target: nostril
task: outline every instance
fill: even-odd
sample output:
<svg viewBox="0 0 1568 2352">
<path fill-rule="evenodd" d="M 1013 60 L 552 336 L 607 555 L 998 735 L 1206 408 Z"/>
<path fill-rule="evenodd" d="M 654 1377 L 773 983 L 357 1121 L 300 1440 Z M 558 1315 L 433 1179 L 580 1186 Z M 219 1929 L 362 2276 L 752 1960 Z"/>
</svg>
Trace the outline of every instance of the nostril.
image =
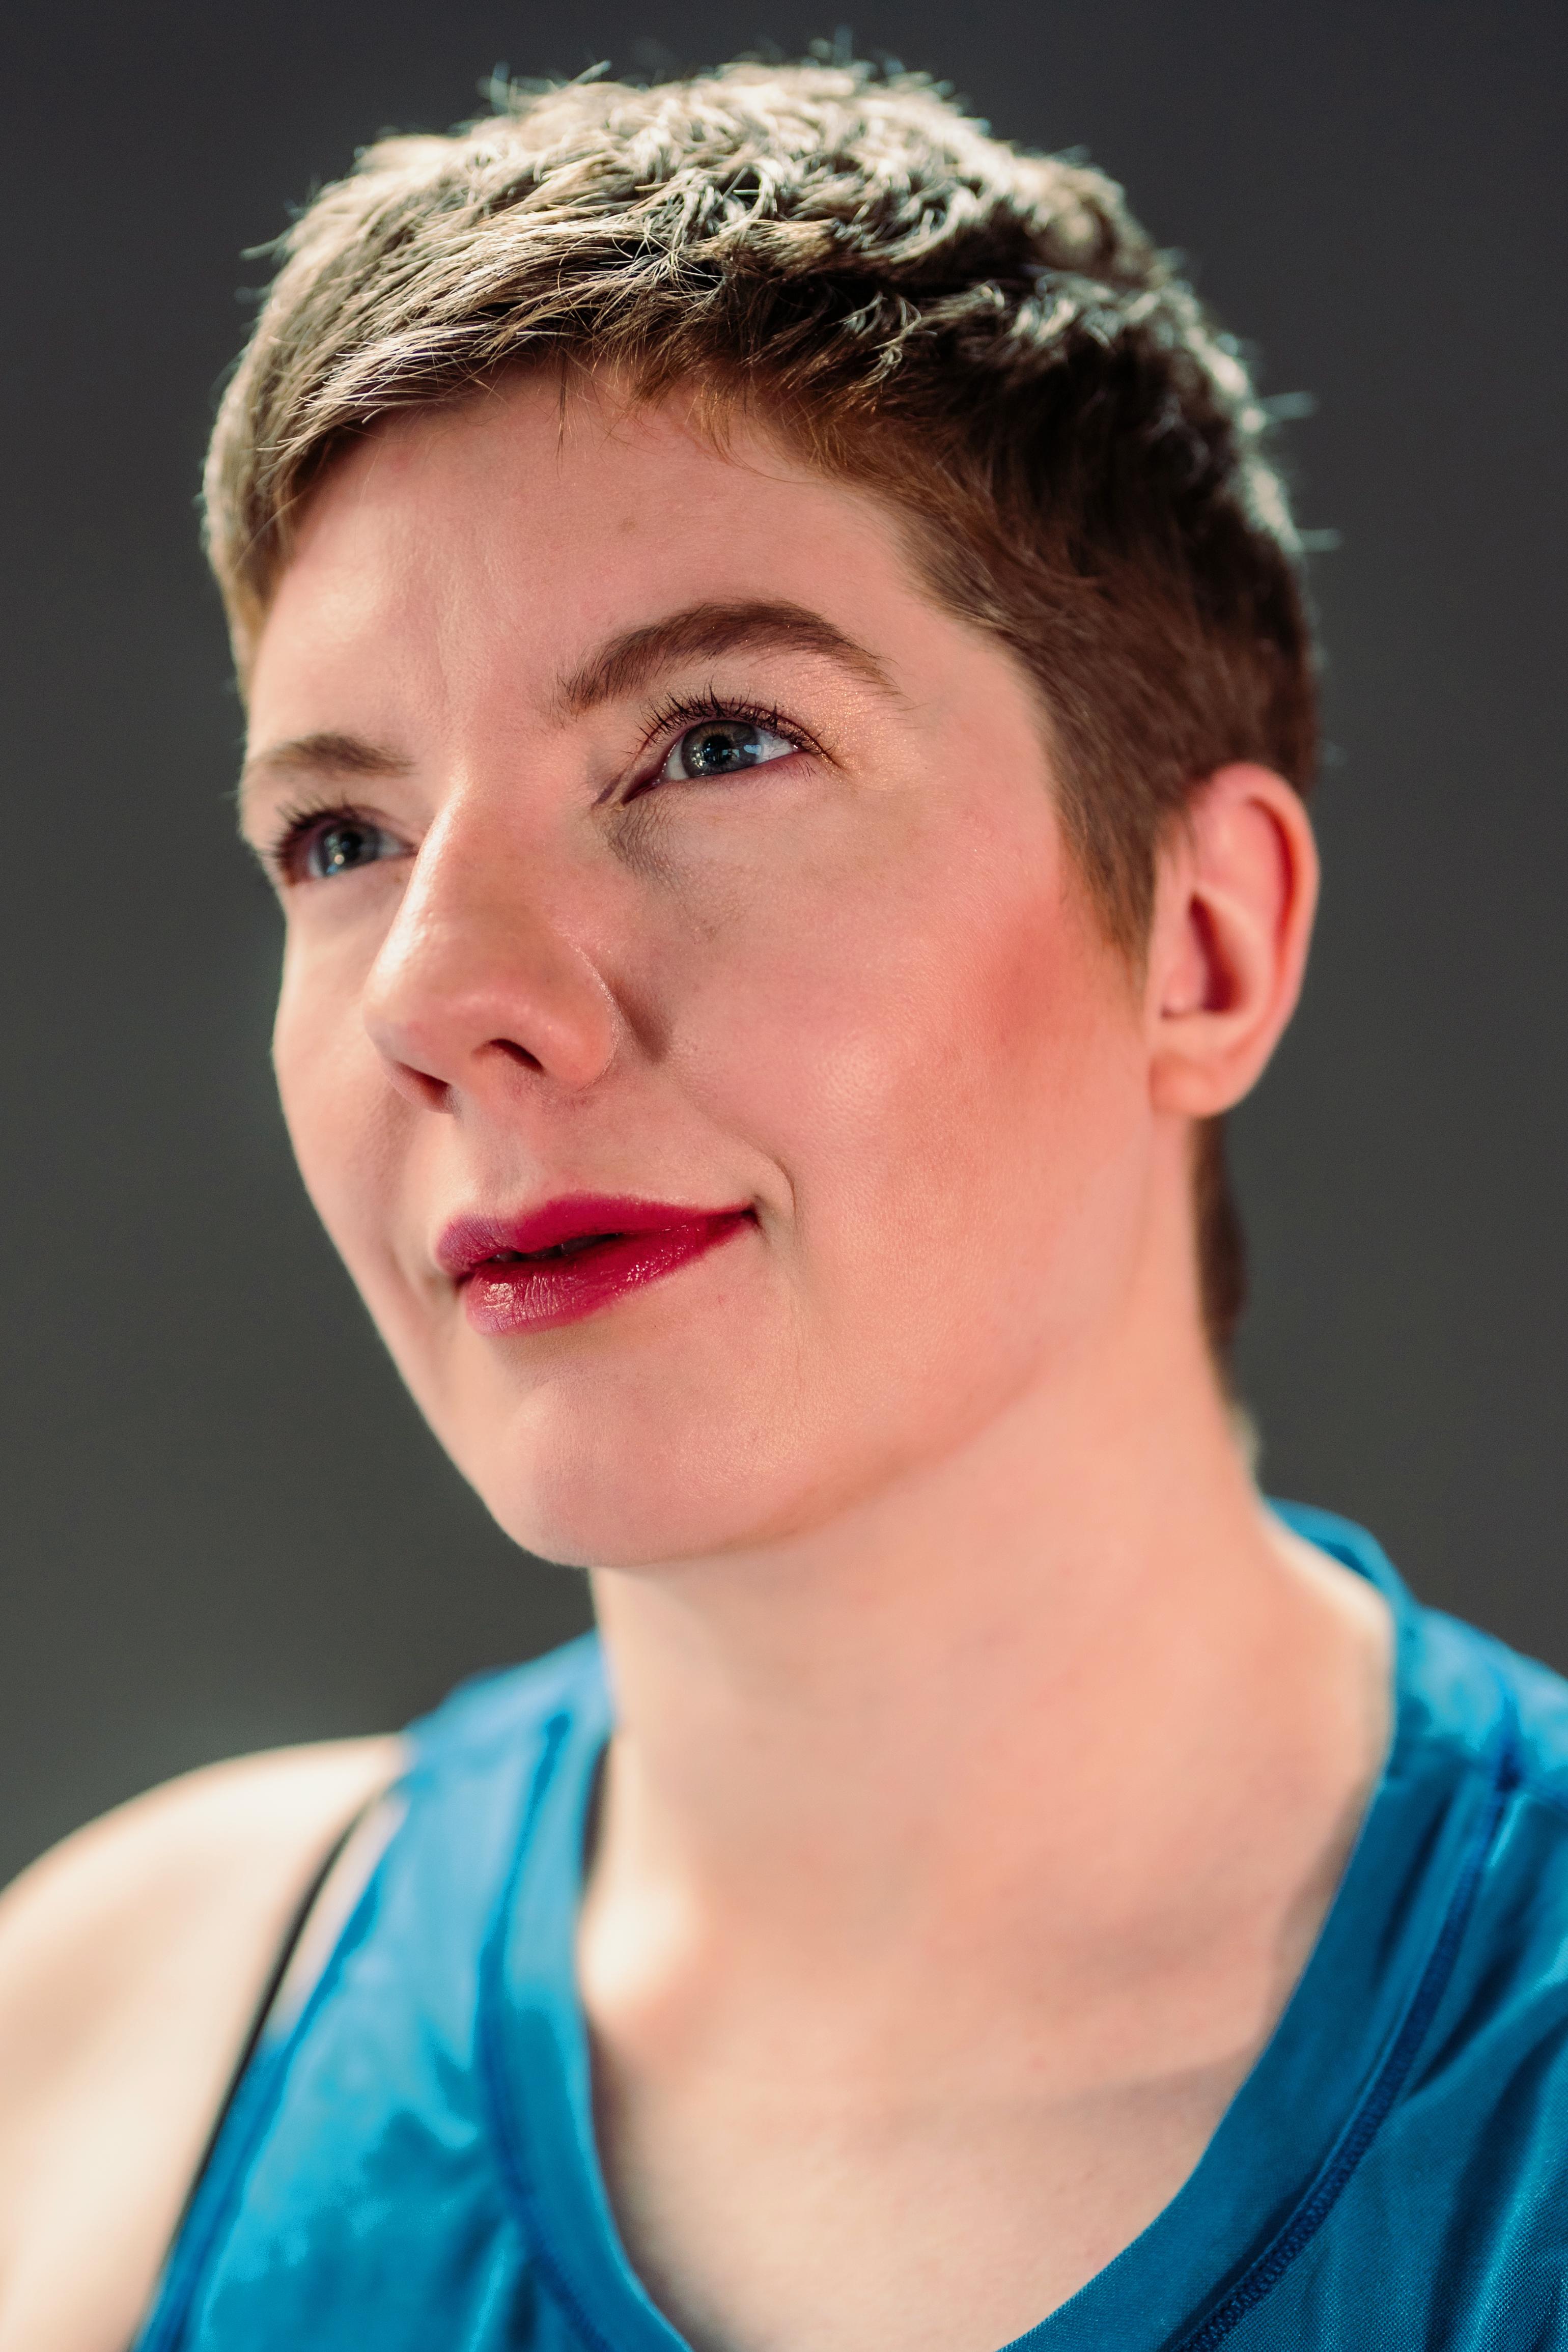
<svg viewBox="0 0 1568 2352">
<path fill-rule="evenodd" d="M 395 1061 L 391 1066 L 393 1076 L 401 1091 L 418 1107 L 442 1112 L 450 1111 L 452 1090 L 446 1082 L 404 1061 Z"/>
<path fill-rule="evenodd" d="M 544 1066 L 539 1057 L 526 1048 L 508 1038 L 499 1037 L 490 1041 L 493 1045 L 521 1066 L 534 1073 L 542 1073 Z"/>
</svg>

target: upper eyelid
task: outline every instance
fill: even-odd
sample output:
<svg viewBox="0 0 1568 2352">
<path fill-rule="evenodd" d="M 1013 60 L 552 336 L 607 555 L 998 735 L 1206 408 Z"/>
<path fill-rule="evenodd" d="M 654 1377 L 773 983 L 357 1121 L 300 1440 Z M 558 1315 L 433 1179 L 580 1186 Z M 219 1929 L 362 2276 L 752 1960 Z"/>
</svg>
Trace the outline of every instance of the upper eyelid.
<svg viewBox="0 0 1568 2352">
<path fill-rule="evenodd" d="M 666 755 L 683 733 L 700 723 L 732 719 L 749 722 L 793 741 L 801 750 L 819 757 L 829 756 L 814 732 L 779 706 L 743 695 L 727 696 L 711 690 L 691 697 L 673 697 L 658 707 L 647 722 L 633 762 L 634 772 L 640 772 L 657 747 Z"/>
<path fill-rule="evenodd" d="M 247 828 L 246 839 L 269 875 L 284 884 L 295 878 L 289 869 L 290 856 L 317 826 L 334 819 L 348 820 L 365 824 L 395 839 L 402 840 L 402 829 L 383 813 L 364 804 L 324 795 L 319 804 L 307 801 L 289 803 L 276 813 L 260 838 L 254 837 Z"/>
<path fill-rule="evenodd" d="M 649 710 L 624 781 L 646 781 L 645 765 L 657 749 L 665 757 L 683 732 L 704 721 L 730 718 L 748 721 L 780 735 L 816 757 L 829 756 L 814 732 L 773 702 L 743 694 L 725 695 L 710 688 L 694 693 L 671 695 Z M 289 851 L 314 826 L 337 816 L 366 823 L 397 837 L 405 829 L 386 813 L 368 803 L 342 796 L 325 784 L 320 795 L 290 800 L 259 822 L 241 806 L 240 827 L 249 847 L 269 872 L 287 879 L 284 862 Z"/>
</svg>

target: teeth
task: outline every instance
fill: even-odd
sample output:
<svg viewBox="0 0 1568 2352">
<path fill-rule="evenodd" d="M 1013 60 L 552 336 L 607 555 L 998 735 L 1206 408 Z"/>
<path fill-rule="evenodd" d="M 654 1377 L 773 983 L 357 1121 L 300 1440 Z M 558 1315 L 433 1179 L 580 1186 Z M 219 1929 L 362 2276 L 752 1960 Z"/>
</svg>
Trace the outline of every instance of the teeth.
<svg viewBox="0 0 1568 2352">
<path fill-rule="evenodd" d="M 491 1264 L 542 1263 L 564 1258 L 618 1237 L 615 1234 L 595 1233 L 577 1236 L 530 1254 L 508 1249 L 492 1253 L 488 1262 Z"/>
</svg>

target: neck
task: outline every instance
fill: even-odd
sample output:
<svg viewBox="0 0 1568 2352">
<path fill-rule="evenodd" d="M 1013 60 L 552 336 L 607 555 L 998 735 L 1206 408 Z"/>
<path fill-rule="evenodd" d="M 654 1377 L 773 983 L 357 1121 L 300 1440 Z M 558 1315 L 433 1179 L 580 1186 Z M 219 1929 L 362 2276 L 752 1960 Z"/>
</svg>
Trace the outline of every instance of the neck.
<svg viewBox="0 0 1568 2352">
<path fill-rule="evenodd" d="M 1296 1765 L 1344 1733 L 1346 1706 L 1360 1711 L 1347 1800 L 1369 1780 L 1381 1739 L 1377 1697 L 1342 1692 L 1345 1652 L 1372 1638 L 1325 1567 L 1316 1573 L 1260 1505 L 1194 1318 L 1166 1318 L 1167 1344 L 1119 1347 L 1097 1370 L 1028 1394 L 953 1452 L 897 1480 L 834 1521 L 752 1550 L 595 1579 L 619 1719 L 594 1874 L 594 1902 L 628 1903 L 657 1885 L 662 1916 L 702 1920 L 705 1936 L 778 1953 L 785 1944 L 847 1968 L 897 1917 L 1012 1914 L 1020 1899 L 1068 1910 L 1092 1937 L 1117 1933 L 1192 1856 L 1194 1827 L 1227 1820 L 1236 1788 L 1283 1742 Z"/>
</svg>

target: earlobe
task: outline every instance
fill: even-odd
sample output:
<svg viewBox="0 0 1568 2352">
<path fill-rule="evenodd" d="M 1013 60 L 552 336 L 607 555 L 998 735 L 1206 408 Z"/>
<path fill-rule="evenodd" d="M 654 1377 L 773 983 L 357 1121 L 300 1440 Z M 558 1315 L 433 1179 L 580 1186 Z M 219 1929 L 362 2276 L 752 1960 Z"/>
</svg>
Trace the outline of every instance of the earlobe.
<svg viewBox="0 0 1568 2352">
<path fill-rule="evenodd" d="M 1152 1088 L 1156 1108 L 1193 1118 L 1213 1117 L 1238 1102 L 1260 1076 L 1299 999 L 1317 894 L 1318 860 L 1312 830 L 1300 797 L 1281 777 L 1258 765 L 1237 762 L 1217 772 L 1196 793 L 1161 856 L 1149 971 Z"/>
</svg>

